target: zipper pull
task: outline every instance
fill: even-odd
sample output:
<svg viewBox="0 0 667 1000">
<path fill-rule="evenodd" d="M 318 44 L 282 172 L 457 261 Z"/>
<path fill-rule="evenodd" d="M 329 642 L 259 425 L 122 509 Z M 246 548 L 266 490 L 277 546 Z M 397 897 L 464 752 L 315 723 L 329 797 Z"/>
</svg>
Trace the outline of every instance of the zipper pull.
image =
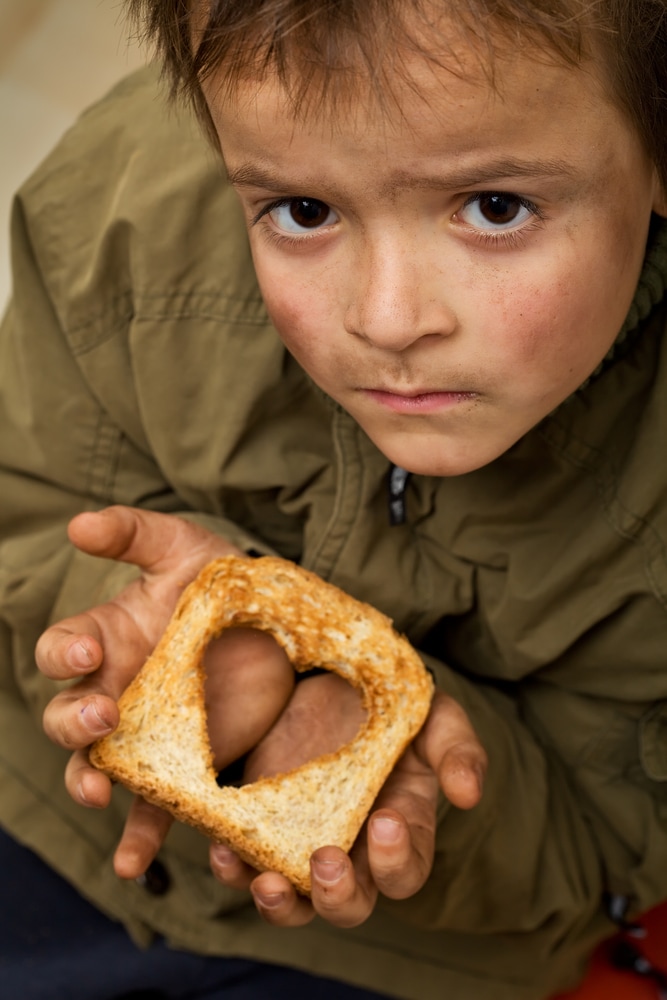
<svg viewBox="0 0 667 1000">
<path fill-rule="evenodd" d="M 406 510 L 405 495 L 407 484 L 411 474 L 406 470 L 396 465 L 392 465 L 389 472 L 388 485 L 389 522 L 392 527 L 404 524 L 406 520 Z"/>
</svg>

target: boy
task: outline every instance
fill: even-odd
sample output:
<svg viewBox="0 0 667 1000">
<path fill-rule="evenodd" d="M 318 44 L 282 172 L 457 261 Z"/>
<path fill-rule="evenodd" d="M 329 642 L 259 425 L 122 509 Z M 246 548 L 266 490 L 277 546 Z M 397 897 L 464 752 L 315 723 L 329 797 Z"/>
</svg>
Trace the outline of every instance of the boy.
<svg viewBox="0 0 667 1000">
<path fill-rule="evenodd" d="M 4 825 L 141 941 L 157 932 L 178 948 L 278 962 L 395 997 L 536 1000 L 574 983 L 595 941 L 609 932 L 608 897 L 638 913 L 667 896 L 665 605 L 667 478 L 656 459 L 664 431 L 665 133 L 662 121 L 667 7 L 664 2 L 434 2 L 185 4 L 136 0 L 131 6 L 157 39 L 176 90 L 187 92 L 224 159 L 226 179 L 187 115 L 163 117 L 149 73 L 127 83 L 85 118 L 23 192 L 14 219 L 16 299 L 3 331 L 2 552 Z M 211 557 L 237 549 L 291 557 L 391 615 L 432 666 L 440 689 L 424 731 L 395 771 L 350 859 L 325 844 L 313 857 L 314 898 L 303 901 L 276 873 L 252 873 L 223 847 L 210 847 L 211 876 L 201 839 L 141 802 L 132 803 L 86 763 L 85 747 L 117 723 L 116 700 L 160 635 L 182 587 Z M 209 729 L 220 767 L 249 752 L 245 777 L 291 765 L 349 737 L 360 717 L 354 696 L 333 678 L 314 677 L 293 689 L 289 667 L 269 639 L 241 632 L 210 650 Z M 67 752 L 68 801 L 58 786 L 63 760 L 29 721 L 44 708 L 45 732 Z M 238 996 L 282 996 L 278 970 L 271 985 Z M 161 878 L 157 897 L 135 882 L 145 872 Z"/>
</svg>

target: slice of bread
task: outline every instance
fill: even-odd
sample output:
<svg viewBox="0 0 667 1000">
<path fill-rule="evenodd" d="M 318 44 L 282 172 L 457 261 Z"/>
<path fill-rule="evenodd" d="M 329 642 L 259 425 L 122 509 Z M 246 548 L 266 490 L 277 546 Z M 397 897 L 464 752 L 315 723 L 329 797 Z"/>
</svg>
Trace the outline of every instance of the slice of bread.
<svg viewBox="0 0 667 1000">
<path fill-rule="evenodd" d="M 310 856 L 319 846 L 336 845 L 348 852 L 388 775 L 427 717 L 433 692 L 432 679 L 409 642 L 395 632 L 389 618 L 292 563 L 272 556 L 255 559 L 231 556 L 212 561 L 184 591 L 164 635 L 119 702 L 120 723 L 115 732 L 91 747 L 90 761 L 108 775 L 216 841 L 226 843 L 255 868 L 282 872 L 302 894 L 310 893 Z M 254 627 L 270 633 L 283 647 L 297 672 L 319 666 L 337 673 L 360 690 L 367 717 L 356 737 L 338 751 L 315 759 L 291 771 L 239 787 L 217 786 L 204 704 L 204 653 L 209 642 L 228 627 Z"/>
</svg>

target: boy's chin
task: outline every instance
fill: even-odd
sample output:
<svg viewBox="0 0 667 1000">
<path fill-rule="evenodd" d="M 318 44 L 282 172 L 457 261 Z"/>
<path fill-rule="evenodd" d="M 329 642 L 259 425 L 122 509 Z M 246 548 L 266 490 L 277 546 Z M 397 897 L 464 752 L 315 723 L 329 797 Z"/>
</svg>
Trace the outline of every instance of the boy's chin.
<svg viewBox="0 0 667 1000">
<path fill-rule="evenodd" d="M 463 475 L 477 470 L 491 463 L 511 447 L 513 442 L 495 447 L 489 443 L 480 444 L 446 441 L 436 435 L 429 435 L 418 441 L 412 436 L 402 441 L 375 440 L 374 443 L 391 463 L 417 475 L 437 477 L 451 477 Z"/>
</svg>

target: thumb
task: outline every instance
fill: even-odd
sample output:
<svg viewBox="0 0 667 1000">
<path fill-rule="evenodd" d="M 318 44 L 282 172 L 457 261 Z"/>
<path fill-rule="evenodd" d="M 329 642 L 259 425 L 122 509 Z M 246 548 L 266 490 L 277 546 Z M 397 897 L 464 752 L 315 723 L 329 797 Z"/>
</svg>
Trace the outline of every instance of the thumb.
<svg viewBox="0 0 667 1000">
<path fill-rule="evenodd" d="M 114 559 L 136 565 L 147 573 L 161 574 L 192 563 L 198 568 L 206 562 L 222 555 L 242 554 L 238 548 L 200 526 L 173 515 L 116 505 L 97 512 L 84 512 L 73 518 L 68 527 L 69 540 L 79 549 L 91 555 Z"/>
</svg>

